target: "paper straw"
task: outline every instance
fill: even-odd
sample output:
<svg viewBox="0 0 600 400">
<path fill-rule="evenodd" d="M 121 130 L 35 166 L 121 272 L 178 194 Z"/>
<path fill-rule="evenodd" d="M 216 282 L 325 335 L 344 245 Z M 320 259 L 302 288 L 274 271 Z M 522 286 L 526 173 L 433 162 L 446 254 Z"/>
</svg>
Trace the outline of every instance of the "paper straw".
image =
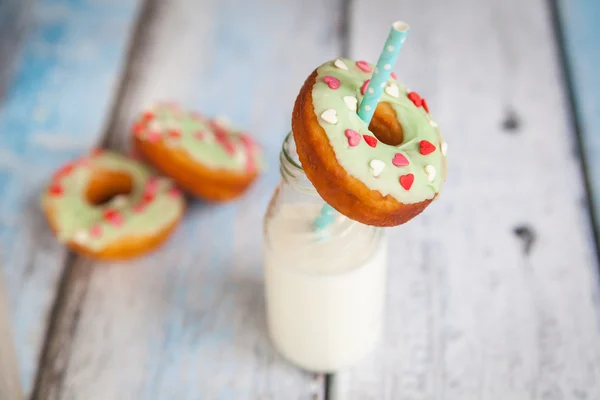
<svg viewBox="0 0 600 400">
<path fill-rule="evenodd" d="M 380 55 L 375 69 L 359 107 L 358 116 L 368 125 L 373 117 L 375 110 L 389 78 L 403 44 L 408 34 L 409 26 L 404 22 L 398 21 L 393 23 L 388 38 Z"/>
<path fill-rule="evenodd" d="M 380 55 L 375 69 L 359 107 L 358 115 L 368 126 L 371 121 L 381 96 L 388 81 L 400 51 L 409 31 L 409 25 L 401 21 L 397 21 L 392 24 L 390 32 L 383 49 Z M 313 222 L 316 233 L 324 231 L 334 220 L 335 214 L 335 209 L 326 203 L 322 208 L 320 214 Z"/>
</svg>

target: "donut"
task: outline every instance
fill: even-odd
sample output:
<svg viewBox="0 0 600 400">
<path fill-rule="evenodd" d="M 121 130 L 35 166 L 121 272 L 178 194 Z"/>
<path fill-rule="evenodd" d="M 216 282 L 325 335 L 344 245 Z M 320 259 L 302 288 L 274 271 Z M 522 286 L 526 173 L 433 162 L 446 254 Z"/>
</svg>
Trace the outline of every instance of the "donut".
<svg viewBox="0 0 600 400">
<path fill-rule="evenodd" d="M 134 148 L 141 157 L 164 174 L 175 180 L 179 186 L 196 197 L 211 201 L 222 202 L 237 198 L 249 187 L 263 169 L 264 164 L 261 150 L 248 134 L 236 129 L 221 121 L 208 120 L 195 113 L 183 111 L 175 105 L 159 105 L 144 112 L 133 126 Z"/>
<path fill-rule="evenodd" d="M 410 91 L 397 82 L 394 74 L 388 81 L 369 127 L 358 117 L 357 110 L 375 66 L 362 61 L 357 62 L 347 59 L 339 58 L 322 64 L 306 79 L 295 101 L 292 118 L 292 130 L 300 161 L 307 176 L 323 199 L 341 214 L 364 224 L 383 227 L 403 224 L 422 212 L 438 194 L 445 180 L 447 171 L 445 157 L 447 145 L 443 140 L 437 124 L 430 115 L 427 101 L 417 93 Z"/>
<path fill-rule="evenodd" d="M 42 208 L 52 230 L 60 241 L 76 252 L 101 260 L 115 260 L 128 259 L 145 253 L 155 248 L 166 240 L 179 223 L 185 208 L 184 198 L 171 179 L 156 176 L 145 166 L 136 161 L 110 151 L 95 151 L 89 155 L 68 163 L 57 171 L 42 196 Z"/>
</svg>

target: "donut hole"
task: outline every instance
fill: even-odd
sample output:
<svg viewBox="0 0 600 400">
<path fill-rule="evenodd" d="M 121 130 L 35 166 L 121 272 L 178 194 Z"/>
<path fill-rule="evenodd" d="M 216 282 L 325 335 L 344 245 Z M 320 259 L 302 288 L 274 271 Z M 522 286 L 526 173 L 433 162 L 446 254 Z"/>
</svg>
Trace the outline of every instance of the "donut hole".
<svg viewBox="0 0 600 400">
<path fill-rule="evenodd" d="M 105 170 L 98 170 L 94 172 L 86 189 L 86 199 L 92 206 L 100 206 L 106 204 L 118 195 L 128 195 L 132 192 L 133 186 L 133 178 L 128 173 Z"/>
<path fill-rule="evenodd" d="M 378 140 L 388 145 L 396 146 L 401 144 L 403 141 L 403 130 L 401 125 L 398 121 L 395 111 L 389 103 L 382 102 L 378 104 L 372 120 L 369 126 L 369 130 L 373 133 Z"/>
</svg>

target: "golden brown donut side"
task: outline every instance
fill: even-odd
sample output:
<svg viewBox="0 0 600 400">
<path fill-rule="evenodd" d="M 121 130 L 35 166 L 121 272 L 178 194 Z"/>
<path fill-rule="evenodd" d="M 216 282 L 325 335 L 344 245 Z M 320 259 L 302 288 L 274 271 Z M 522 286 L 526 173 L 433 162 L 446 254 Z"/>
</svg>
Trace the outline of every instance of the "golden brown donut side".
<svg viewBox="0 0 600 400">
<path fill-rule="evenodd" d="M 315 114 L 312 99 L 312 89 L 316 81 L 317 71 L 315 70 L 307 79 L 302 87 L 294 105 L 292 117 L 292 129 L 302 167 L 319 194 L 336 210 L 354 220 L 368 225 L 379 226 L 395 226 L 405 223 L 419 214 L 431 203 L 432 199 L 413 204 L 404 204 L 397 201 L 389 195 L 383 196 L 377 191 L 371 190 L 364 184 L 350 175 L 339 165 L 325 132 L 319 124 Z M 375 119 L 379 119 L 376 112 Z"/>
<path fill-rule="evenodd" d="M 225 170 L 219 170 L 207 168 L 197 161 L 190 157 L 186 151 L 166 146 L 162 140 L 154 143 L 142 140 L 134 135 L 133 139 L 134 147 L 141 157 L 163 174 L 170 177 L 182 188 L 193 195 L 210 201 L 223 202 L 232 200 L 242 195 L 258 176 L 257 171 L 249 174 L 237 173 Z"/>
</svg>

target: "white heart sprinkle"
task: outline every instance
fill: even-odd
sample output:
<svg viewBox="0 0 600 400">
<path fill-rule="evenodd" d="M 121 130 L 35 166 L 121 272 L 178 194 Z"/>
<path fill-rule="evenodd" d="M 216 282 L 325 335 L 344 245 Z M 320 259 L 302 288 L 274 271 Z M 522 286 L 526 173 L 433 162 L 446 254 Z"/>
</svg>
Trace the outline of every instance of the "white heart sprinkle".
<svg viewBox="0 0 600 400">
<path fill-rule="evenodd" d="M 395 84 L 390 84 L 385 88 L 385 92 L 389 95 L 393 97 L 398 98 L 399 96 L 399 89 L 397 85 Z"/>
<path fill-rule="evenodd" d="M 394 47 L 390 45 L 388 45 L 387 48 L 388 51 L 391 52 L 394 50 Z"/>
<path fill-rule="evenodd" d="M 321 114 L 321 118 L 326 122 L 330 124 L 336 124 L 338 121 L 336 110 L 332 109 L 327 109 Z"/>
<path fill-rule="evenodd" d="M 374 89 L 373 88 L 369 88 L 368 91 L 371 95 L 372 94 L 374 93 Z"/>
<path fill-rule="evenodd" d="M 389 70 L 391 68 L 391 64 L 385 64 L 384 67 L 385 70 Z"/>
<path fill-rule="evenodd" d="M 356 113 L 357 107 L 357 100 L 355 97 L 351 96 L 344 96 L 343 99 L 344 102 L 351 111 L 355 111 Z"/>
<path fill-rule="evenodd" d="M 73 237 L 73 241 L 80 244 L 85 244 L 89 239 L 89 233 L 84 230 L 79 230 L 75 232 Z"/>
<path fill-rule="evenodd" d="M 434 120 L 429 120 L 429 122 L 432 127 L 436 127 L 437 129 L 438 125 Z"/>
<path fill-rule="evenodd" d="M 443 142 L 441 145 L 441 151 L 442 155 L 446 156 L 448 146 L 447 142 Z"/>
<path fill-rule="evenodd" d="M 371 110 L 371 106 L 367 105 L 365 105 L 365 110 L 370 111 Z"/>
<path fill-rule="evenodd" d="M 153 131 L 160 132 L 162 127 L 160 123 L 156 120 L 153 120 L 148 123 L 147 128 L 148 131 Z"/>
<path fill-rule="evenodd" d="M 372 170 L 372 173 L 374 177 L 378 177 L 382 172 L 385 167 L 385 163 L 383 161 L 376 159 L 374 159 L 370 161 L 369 165 Z"/>
<path fill-rule="evenodd" d="M 434 167 L 431 165 L 427 165 L 425 168 L 425 172 L 429 181 L 433 181 L 436 175 L 436 171 Z"/>
<path fill-rule="evenodd" d="M 345 63 L 341 60 L 340 59 L 336 59 L 334 63 L 335 66 L 340 69 L 344 70 L 348 70 L 348 68 Z"/>
<path fill-rule="evenodd" d="M 117 195 L 112 199 L 111 204 L 115 207 L 119 208 L 124 206 L 128 203 L 127 198 L 125 195 Z"/>
</svg>

